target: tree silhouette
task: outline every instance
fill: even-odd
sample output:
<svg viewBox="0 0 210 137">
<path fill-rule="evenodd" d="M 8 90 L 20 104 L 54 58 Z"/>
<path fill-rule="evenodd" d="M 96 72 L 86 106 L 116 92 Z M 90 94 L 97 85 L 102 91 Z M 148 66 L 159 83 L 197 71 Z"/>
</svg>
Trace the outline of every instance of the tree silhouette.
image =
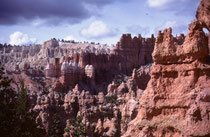
<svg viewBox="0 0 210 137">
<path fill-rule="evenodd" d="M 84 137 L 86 136 L 86 132 L 85 125 L 86 124 L 82 123 L 82 119 L 79 115 L 75 120 L 69 120 L 70 124 L 70 126 L 66 128 L 65 127 L 65 131 L 69 133 L 72 137 Z"/>
<path fill-rule="evenodd" d="M 4 75 L 4 70 L 1 66 L 1 63 L 0 65 L 0 136 L 3 137 L 35 137 L 39 136 L 39 132 L 35 123 L 35 117 L 34 113 L 30 110 L 30 106 L 27 93 L 27 89 L 25 87 L 23 82 L 20 83 L 20 92 L 18 95 L 12 88 L 10 84 L 13 81 Z"/>
<path fill-rule="evenodd" d="M 39 131 L 35 122 L 36 115 L 35 114 L 30 108 L 31 108 L 29 101 L 29 98 L 27 94 L 27 89 L 24 84 L 24 82 L 22 79 L 20 82 L 20 92 L 17 99 L 16 104 L 16 114 L 18 121 L 17 119 L 17 124 L 18 124 L 15 130 L 17 136 L 18 135 L 20 137 L 35 137 L 39 136 Z"/>
<path fill-rule="evenodd" d="M 17 120 L 15 116 L 16 114 L 15 108 L 16 108 L 15 100 L 17 95 L 14 91 L 10 86 L 11 81 L 8 77 L 4 76 L 4 69 L 3 69 L 0 64 L 0 132 L 2 137 L 11 137 L 13 136 L 13 132 Z"/>
<path fill-rule="evenodd" d="M 52 119 L 52 123 L 49 130 L 49 137 L 62 137 L 63 135 L 62 136 L 61 126 L 61 122 L 58 114 L 56 112 L 54 115 L 53 113 Z"/>
</svg>

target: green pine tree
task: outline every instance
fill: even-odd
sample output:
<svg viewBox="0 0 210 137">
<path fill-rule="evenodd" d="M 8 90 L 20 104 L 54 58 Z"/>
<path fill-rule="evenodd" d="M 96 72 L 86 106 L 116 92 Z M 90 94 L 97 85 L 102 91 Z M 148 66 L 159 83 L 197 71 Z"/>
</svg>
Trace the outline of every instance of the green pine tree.
<svg viewBox="0 0 210 137">
<path fill-rule="evenodd" d="M 20 91 L 18 95 L 17 93 L 19 92 L 14 91 L 11 85 L 12 80 L 5 76 L 4 74 L 4 70 L 1 66 L 1 63 L 0 65 L 0 136 L 3 137 L 38 137 L 39 135 L 39 129 L 38 131 L 37 126 L 35 123 L 35 114 L 30 110 L 30 106 L 29 99 L 27 94 L 27 90 L 24 85 L 24 81 L 20 83 Z"/>
<path fill-rule="evenodd" d="M 66 132 L 70 133 L 72 137 L 85 137 L 86 135 L 86 130 L 85 125 L 86 124 L 82 123 L 82 119 L 80 116 L 78 117 L 74 120 L 71 120 L 69 121 L 71 126 L 66 128 L 65 129 Z"/>
<path fill-rule="evenodd" d="M 35 113 L 29 109 L 31 108 L 28 95 L 27 94 L 27 89 L 24 84 L 23 80 L 21 80 L 20 83 L 20 90 L 16 103 L 16 115 L 18 119 L 17 124 L 18 122 L 17 128 L 15 130 L 16 135 L 18 135 L 18 137 L 35 137 L 39 136 L 39 131 L 35 122 Z"/>
<path fill-rule="evenodd" d="M 15 102 L 17 94 L 16 93 L 11 87 L 10 85 L 12 81 L 7 77 L 4 74 L 4 70 L 1 66 L 1 63 L 0 66 L 0 136 L 3 137 L 10 137 L 14 136 L 14 132 L 13 131 L 15 127 L 17 119 L 16 119 L 15 115 L 16 113 L 15 109 L 16 105 Z"/>
<path fill-rule="evenodd" d="M 55 113 L 52 117 L 52 123 L 49 130 L 49 137 L 62 137 L 63 135 L 63 133 L 61 131 L 61 124 L 60 119 L 57 113 Z"/>
</svg>

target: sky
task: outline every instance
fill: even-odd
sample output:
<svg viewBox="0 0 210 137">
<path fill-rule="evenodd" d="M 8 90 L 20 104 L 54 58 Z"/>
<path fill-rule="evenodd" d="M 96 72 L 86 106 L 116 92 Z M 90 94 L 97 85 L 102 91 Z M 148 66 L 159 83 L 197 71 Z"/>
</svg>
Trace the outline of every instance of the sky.
<svg viewBox="0 0 210 137">
<path fill-rule="evenodd" d="M 81 42 L 85 41 L 101 43 L 102 44 L 115 44 L 119 41 L 122 34 L 127 33 L 131 33 L 133 37 L 140 34 L 144 37 L 149 37 L 153 34 L 157 34 L 158 30 L 163 30 L 169 27 L 172 27 L 174 35 L 178 35 L 181 33 L 187 34 L 188 30 L 188 24 L 195 19 L 196 10 L 199 4 L 200 0 L 0 0 L 0 43 L 8 43 L 14 45 L 42 44 L 43 42 L 53 38 L 69 40 L 73 40 Z"/>
</svg>

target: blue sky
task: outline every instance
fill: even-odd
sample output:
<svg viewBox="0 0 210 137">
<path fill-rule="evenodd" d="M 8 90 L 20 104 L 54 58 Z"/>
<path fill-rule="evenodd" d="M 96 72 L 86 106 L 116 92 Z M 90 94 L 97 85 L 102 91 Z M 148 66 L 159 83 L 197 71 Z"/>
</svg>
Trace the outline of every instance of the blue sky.
<svg viewBox="0 0 210 137">
<path fill-rule="evenodd" d="M 55 38 L 80 41 L 91 41 L 103 43 L 114 44 L 118 41 L 123 33 L 130 33 L 134 36 L 140 34 L 145 37 L 150 37 L 152 33 L 156 34 L 158 30 L 162 30 L 172 26 L 174 35 L 188 32 L 188 24 L 195 18 L 195 14 L 200 1 L 198 0 L 67 0 L 33 0 L 29 1 L 25 0 L 0 0 L 0 43 L 8 43 L 21 45 L 38 43 L 41 44 L 45 41 L 55 37 Z"/>
</svg>

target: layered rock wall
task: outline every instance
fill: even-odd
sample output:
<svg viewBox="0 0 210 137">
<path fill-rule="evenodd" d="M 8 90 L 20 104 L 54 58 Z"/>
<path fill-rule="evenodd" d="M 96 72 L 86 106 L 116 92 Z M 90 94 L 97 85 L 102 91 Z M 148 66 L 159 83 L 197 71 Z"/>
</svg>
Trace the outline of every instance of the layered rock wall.
<svg viewBox="0 0 210 137">
<path fill-rule="evenodd" d="M 121 71 L 126 72 L 134 68 L 137 68 L 143 65 L 150 63 L 152 63 L 152 57 L 151 55 L 154 48 L 154 45 L 155 39 L 153 35 L 149 38 L 146 39 L 141 37 L 141 35 L 139 35 L 138 39 L 137 37 L 131 38 L 131 35 L 129 34 L 123 34 L 121 38 L 113 52 L 113 54 L 117 56 L 118 67 Z"/>
<path fill-rule="evenodd" d="M 103 46 L 99 45 L 93 45 L 86 43 L 71 43 L 59 42 L 54 39 L 47 41 L 42 45 L 30 46 L 0 46 L 1 57 L 0 61 L 8 71 L 12 72 L 12 71 L 16 72 L 28 69 L 38 69 L 46 74 L 46 78 L 59 78 L 61 75 L 61 63 L 64 61 L 61 59 L 66 57 L 72 60 L 84 69 L 86 65 L 92 65 L 95 70 L 95 80 L 96 84 L 107 83 L 111 82 L 115 75 L 123 73 L 124 74 L 131 74 L 133 68 L 137 68 L 148 63 L 152 62 L 151 54 L 152 54 L 155 39 L 154 36 L 146 39 L 141 37 L 142 36 L 132 38 L 130 34 L 124 34 L 121 38 L 116 47 Z M 29 68 L 24 66 L 30 66 Z"/>
<path fill-rule="evenodd" d="M 204 25 L 208 27 L 209 18 L 203 17 L 198 17 L 204 6 L 204 13 L 210 8 L 208 4 L 204 5 L 208 1 L 202 0 L 197 13 L 198 20 L 193 21 L 189 26 L 189 32 L 181 45 L 176 42 L 173 37 L 171 28 L 165 30 L 163 33 L 159 32 L 155 44 L 153 55 L 154 65 L 151 71 L 151 79 L 140 100 L 140 105 L 137 117 L 129 123 L 128 129 L 124 136 L 128 137 L 135 136 L 144 137 L 142 136 L 151 137 L 172 137 L 187 137 L 191 136 L 195 137 L 205 137 L 210 136 L 210 66 L 205 61 L 205 57 L 209 54 L 208 43 L 208 39 L 202 29 Z M 208 14 L 201 14 L 201 16 L 208 15 Z"/>
</svg>

